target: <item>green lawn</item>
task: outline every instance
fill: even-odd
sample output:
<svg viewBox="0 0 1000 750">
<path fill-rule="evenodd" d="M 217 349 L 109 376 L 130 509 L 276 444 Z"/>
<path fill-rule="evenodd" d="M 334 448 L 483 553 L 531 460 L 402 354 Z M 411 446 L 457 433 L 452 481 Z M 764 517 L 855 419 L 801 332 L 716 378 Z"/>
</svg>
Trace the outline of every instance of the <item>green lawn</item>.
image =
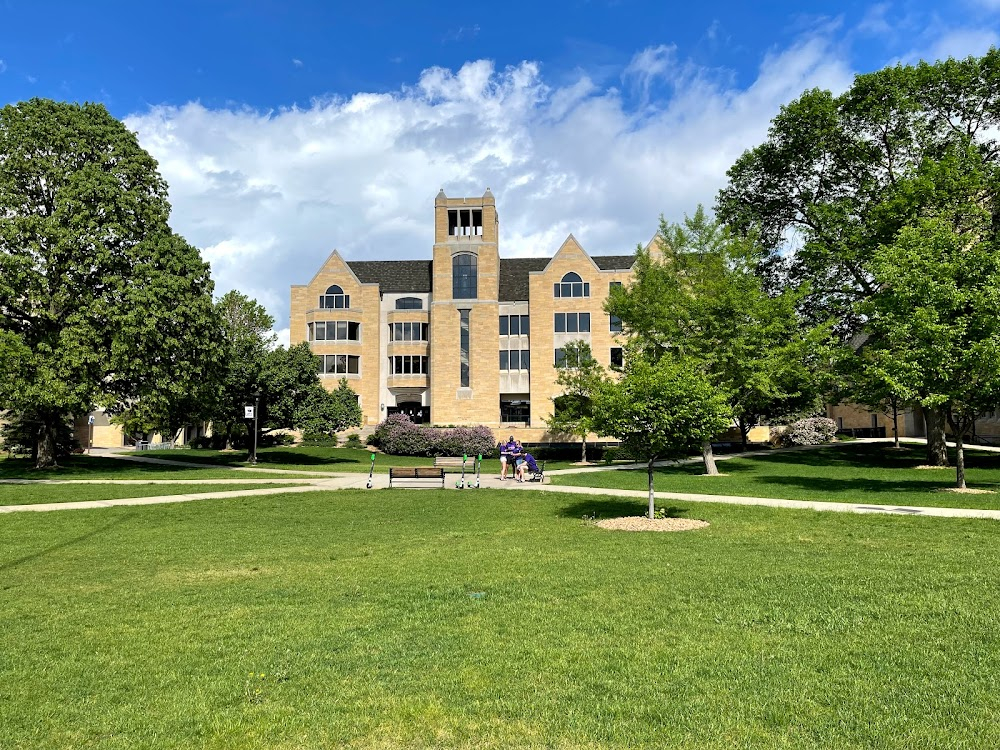
<svg viewBox="0 0 1000 750">
<path fill-rule="evenodd" d="M 955 469 L 915 469 L 926 461 L 923 447 L 905 446 L 897 450 L 886 444 L 849 444 L 804 451 L 782 451 L 757 457 L 728 459 L 718 462 L 719 471 L 728 476 L 704 477 L 702 463 L 660 468 L 655 471 L 654 486 L 657 491 L 873 504 L 1000 509 L 1000 453 L 967 452 L 967 482 L 970 487 L 993 490 L 998 494 L 957 494 L 938 490 L 955 486 Z M 647 472 L 643 469 L 551 476 L 552 484 L 643 490 L 648 488 Z"/>
<path fill-rule="evenodd" d="M 0 484 L 0 505 L 21 505 L 47 503 L 77 502 L 153 496 L 268 488 L 276 486 L 272 484 L 207 485 L 203 484 L 187 484 L 179 483 L 166 485 L 154 484 L 132 485 L 86 485 L 78 484 L 64 485 L 42 484 Z"/>
<path fill-rule="evenodd" d="M 700 532 L 661 534 L 606 532 L 582 519 L 641 513 L 644 503 L 544 493 L 383 490 L 259 497 L 188 504 L 0 516 L 0 748 L 666 748 L 994 748 L 1000 746 L 1000 569 L 995 562 L 1000 527 L 992 521 L 855 515 L 702 504 L 674 509 L 713 524 Z"/>
<path fill-rule="evenodd" d="M 0 479 L 163 479 L 182 480 L 186 479 L 251 478 L 295 478 L 294 475 L 278 475 L 268 472 L 235 472 L 227 468 L 214 468 L 207 465 L 204 469 L 158 464 L 145 464 L 98 456 L 77 455 L 60 459 L 58 469 L 36 471 L 31 460 L 24 458 L 0 458 Z"/>
<path fill-rule="evenodd" d="M 258 453 L 258 463 L 266 467 L 335 472 L 369 472 L 371 465 L 371 452 L 363 449 L 337 448 L 318 446 L 280 446 L 260 449 Z M 186 449 L 182 450 L 156 452 L 155 458 L 230 466 L 246 466 L 247 452 L 229 452 L 201 449 Z M 395 456 L 376 453 L 376 472 L 384 472 L 390 467 L 431 466 L 434 459 L 429 457 Z M 488 459 L 482 461 L 482 473 L 499 475 L 500 463 L 498 458 Z M 571 467 L 572 463 L 568 461 L 547 461 L 546 470 Z M 466 471 L 472 471 L 474 467 L 471 455 Z M 460 471 L 460 469 L 450 469 L 447 471 Z"/>
</svg>

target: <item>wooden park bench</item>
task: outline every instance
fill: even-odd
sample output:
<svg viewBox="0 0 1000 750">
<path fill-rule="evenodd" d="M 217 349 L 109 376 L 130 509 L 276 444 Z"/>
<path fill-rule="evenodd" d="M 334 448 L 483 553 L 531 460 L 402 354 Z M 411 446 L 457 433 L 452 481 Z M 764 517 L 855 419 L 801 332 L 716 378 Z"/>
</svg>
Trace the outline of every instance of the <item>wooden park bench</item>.
<svg viewBox="0 0 1000 750">
<path fill-rule="evenodd" d="M 409 480 L 418 481 L 440 481 L 442 489 L 444 487 L 445 477 L 444 469 L 439 467 L 390 467 L 389 472 L 389 486 L 393 487 L 393 481 Z"/>
<path fill-rule="evenodd" d="M 463 464 L 463 457 L 443 457 L 439 456 L 434 458 L 434 467 L 439 468 L 461 468 Z M 467 468 L 471 468 L 474 467 L 475 461 L 475 457 L 470 457 L 466 464 Z"/>
</svg>

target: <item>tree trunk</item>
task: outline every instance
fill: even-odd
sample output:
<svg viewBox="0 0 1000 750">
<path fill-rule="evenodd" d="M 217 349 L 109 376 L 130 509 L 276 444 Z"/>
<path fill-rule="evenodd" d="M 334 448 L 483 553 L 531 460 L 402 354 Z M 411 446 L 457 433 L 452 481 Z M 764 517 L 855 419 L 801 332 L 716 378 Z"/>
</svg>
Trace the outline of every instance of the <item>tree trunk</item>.
<svg viewBox="0 0 1000 750">
<path fill-rule="evenodd" d="M 655 515 L 655 502 L 654 495 L 653 470 L 654 458 L 650 458 L 647 465 L 648 481 L 648 516 L 649 520 L 653 520 Z"/>
<path fill-rule="evenodd" d="M 933 407 L 924 410 L 927 439 L 927 464 L 935 466 L 949 466 L 945 435 L 946 415 L 943 408 Z"/>
<path fill-rule="evenodd" d="M 738 420 L 738 425 L 741 435 L 741 448 L 742 452 L 746 452 L 748 448 L 748 434 L 750 427 L 748 423 L 741 419 Z"/>
<path fill-rule="evenodd" d="M 44 422 L 40 427 L 37 444 L 37 448 L 35 465 L 35 469 L 40 469 L 57 468 L 56 453 L 56 428 Z"/>
<path fill-rule="evenodd" d="M 704 463 L 706 475 L 715 476 L 719 474 L 715 461 L 711 441 L 705 441 L 702 445 L 702 455 Z"/>
<path fill-rule="evenodd" d="M 587 449 L 586 436 L 584 436 L 582 440 L 581 447 L 581 462 L 586 464 L 587 460 Z"/>
<path fill-rule="evenodd" d="M 957 430 L 955 435 L 956 449 L 956 466 L 957 488 L 962 489 L 966 489 L 966 483 L 964 457 L 963 435 Z"/>
<path fill-rule="evenodd" d="M 894 448 L 899 448 L 900 446 L 899 442 L 898 421 L 898 404 L 894 399 L 892 403 L 893 413 L 893 428 Z"/>
</svg>

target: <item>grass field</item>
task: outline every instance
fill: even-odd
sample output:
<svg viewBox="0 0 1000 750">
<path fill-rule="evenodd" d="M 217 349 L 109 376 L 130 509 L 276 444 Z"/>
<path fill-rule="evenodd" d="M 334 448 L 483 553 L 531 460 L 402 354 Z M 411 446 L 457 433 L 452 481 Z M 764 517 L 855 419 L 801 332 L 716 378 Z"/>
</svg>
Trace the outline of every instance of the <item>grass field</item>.
<svg viewBox="0 0 1000 750">
<path fill-rule="evenodd" d="M 258 452 L 258 464 L 272 468 L 281 468 L 335 472 L 369 472 L 371 451 L 359 449 L 312 446 L 261 448 Z M 200 449 L 186 449 L 182 450 L 157 452 L 156 458 L 229 466 L 246 466 L 247 453 L 243 452 L 228 452 Z M 426 466 L 432 465 L 434 459 L 429 457 L 393 456 L 377 453 L 375 471 L 384 473 L 389 467 Z M 485 458 L 482 463 L 482 473 L 499 475 L 500 463 L 498 458 Z M 547 461 L 546 470 L 571 467 L 572 463 L 568 461 Z M 473 471 L 472 455 L 470 456 L 467 471 Z"/>
<path fill-rule="evenodd" d="M 231 468 L 214 468 L 208 464 L 204 469 L 180 466 L 174 467 L 163 464 L 145 464 L 98 456 L 77 455 L 60 459 L 60 466 L 56 469 L 37 471 L 29 459 L 19 458 L 0 458 L 0 479 L 171 479 L 181 481 L 185 479 L 254 478 L 274 478 L 282 476 L 294 479 L 294 475 L 278 475 L 268 472 L 253 472 L 249 471 L 233 472 Z"/>
<path fill-rule="evenodd" d="M 994 748 L 1000 745 L 1000 571 L 995 561 L 1000 526 L 990 521 L 853 515 L 702 504 L 674 508 L 675 513 L 711 521 L 709 529 L 679 534 L 633 534 L 603 531 L 583 518 L 642 513 L 643 503 L 545 493 L 384 490 L 261 497 L 200 503 L 0 517 L 0 748 L 664 748 Z"/>
<path fill-rule="evenodd" d="M 152 484 L 132 485 L 92 485 L 70 484 L 65 485 L 43 484 L 0 484 L 0 505 L 23 505 L 47 503 L 79 502 L 168 495 L 268 488 L 276 486 L 272 484 L 213 485 L 176 483 L 167 485 Z"/>
<path fill-rule="evenodd" d="M 1000 453 L 967 452 L 967 482 L 970 487 L 990 490 L 997 494 L 957 494 L 941 490 L 955 486 L 955 469 L 915 469 L 925 462 L 924 447 L 905 446 L 897 450 L 886 444 L 863 444 L 854 443 L 805 451 L 781 451 L 757 457 L 731 458 L 718 462 L 719 471 L 727 476 L 705 477 L 701 463 L 655 469 L 654 488 L 658 491 L 874 504 L 1000 509 Z M 552 484 L 644 490 L 648 488 L 647 472 L 643 469 L 551 476 Z"/>
</svg>

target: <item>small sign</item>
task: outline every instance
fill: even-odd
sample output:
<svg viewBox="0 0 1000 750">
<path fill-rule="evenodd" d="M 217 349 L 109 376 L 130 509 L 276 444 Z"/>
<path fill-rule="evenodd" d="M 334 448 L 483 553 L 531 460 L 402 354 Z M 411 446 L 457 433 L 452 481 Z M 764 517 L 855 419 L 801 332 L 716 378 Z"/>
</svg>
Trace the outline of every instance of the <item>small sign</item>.
<svg viewBox="0 0 1000 750">
<path fill-rule="evenodd" d="M 95 419 L 93 415 L 92 415 L 88 417 L 88 423 L 89 425 L 93 425 L 95 421 Z"/>
<path fill-rule="evenodd" d="M 245 414 L 245 419 L 254 419 L 255 413 L 255 406 L 244 406 Z"/>
</svg>

